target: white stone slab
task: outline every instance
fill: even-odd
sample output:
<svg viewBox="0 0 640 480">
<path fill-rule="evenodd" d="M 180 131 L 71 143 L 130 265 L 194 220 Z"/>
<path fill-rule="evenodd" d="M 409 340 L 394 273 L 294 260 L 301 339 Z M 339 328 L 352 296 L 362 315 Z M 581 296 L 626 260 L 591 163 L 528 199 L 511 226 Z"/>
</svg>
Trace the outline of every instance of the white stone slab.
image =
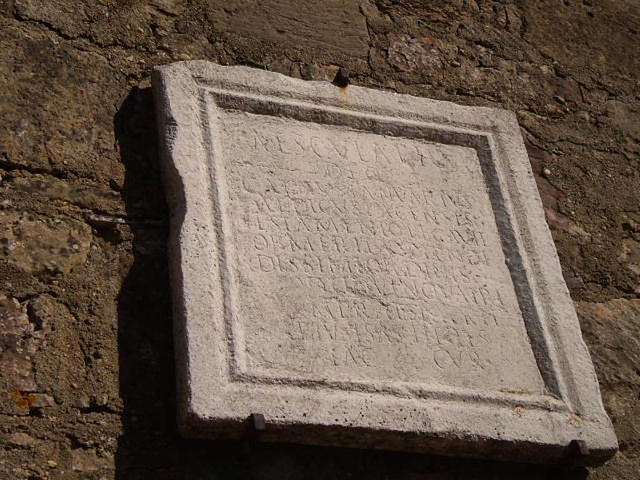
<svg viewBox="0 0 640 480">
<path fill-rule="evenodd" d="M 266 419 L 265 440 L 412 450 L 458 455 L 555 462 L 567 455 L 571 440 L 584 440 L 592 453 L 584 460 L 595 465 L 613 455 L 618 445 L 601 401 L 598 384 L 560 268 L 515 117 L 505 110 L 469 107 L 352 86 L 343 90 L 327 83 L 306 82 L 246 67 L 224 67 L 204 62 L 185 62 L 162 67 L 153 72 L 171 221 L 170 256 L 175 312 L 180 421 L 184 435 L 198 437 L 242 437 L 250 413 L 262 413 Z"/>
</svg>

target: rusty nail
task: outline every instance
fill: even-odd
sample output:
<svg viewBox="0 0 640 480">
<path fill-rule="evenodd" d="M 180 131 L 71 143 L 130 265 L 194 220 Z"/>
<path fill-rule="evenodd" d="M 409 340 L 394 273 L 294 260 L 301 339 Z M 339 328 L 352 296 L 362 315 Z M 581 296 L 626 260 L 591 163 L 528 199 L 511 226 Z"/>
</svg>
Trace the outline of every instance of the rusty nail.
<svg viewBox="0 0 640 480">
<path fill-rule="evenodd" d="M 345 67 L 340 67 L 332 83 L 337 86 L 341 88 L 347 87 L 350 81 L 349 76 L 349 70 Z"/>
</svg>

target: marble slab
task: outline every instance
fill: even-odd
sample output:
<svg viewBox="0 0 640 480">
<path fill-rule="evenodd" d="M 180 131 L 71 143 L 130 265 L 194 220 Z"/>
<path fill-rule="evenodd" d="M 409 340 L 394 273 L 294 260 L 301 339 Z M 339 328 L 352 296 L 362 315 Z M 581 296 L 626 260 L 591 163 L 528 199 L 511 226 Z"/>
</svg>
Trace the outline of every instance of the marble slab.
<svg viewBox="0 0 640 480">
<path fill-rule="evenodd" d="M 601 401 L 597 380 L 560 267 L 515 116 L 506 110 L 464 106 L 353 86 L 342 88 L 323 82 L 307 82 L 248 67 L 226 67 L 204 62 L 183 62 L 157 68 L 153 76 L 168 201 L 171 209 L 170 261 L 175 320 L 180 427 L 186 436 L 238 438 L 250 434 L 247 418 L 256 413 L 265 416 L 264 440 L 406 450 L 529 461 L 558 462 L 566 458 L 579 440 L 584 464 L 599 464 L 615 453 L 618 443 Z"/>
</svg>

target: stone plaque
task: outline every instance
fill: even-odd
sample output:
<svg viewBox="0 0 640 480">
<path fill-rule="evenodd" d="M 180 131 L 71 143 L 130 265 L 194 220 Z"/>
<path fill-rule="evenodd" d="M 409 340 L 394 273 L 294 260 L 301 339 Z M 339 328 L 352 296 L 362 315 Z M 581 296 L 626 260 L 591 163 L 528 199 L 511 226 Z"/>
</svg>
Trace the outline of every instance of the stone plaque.
<svg viewBox="0 0 640 480">
<path fill-rule="evenodd" d="M 180 421 L 184 435 L 198 437 L 245 436 L 248 416 L 258 412 L 266 418 L 265 440 L 413 450 L 437 453 L 555 462 L 567 456 L 575 439 L 590 449 L 582 461 L 596 465 L 616 452 L 616 437 L 601 402 L 597 381 L 561 271 L 514 115 L 503 110 L 464 106 L 355 87 L 339 88 L 327 83 L 305 82 L 245 67 L 223 67 L 204 62 L 186 62 L 158 68 L 154 78 L 171 221 L 170 256 L 175 312 Z"/>
</svg>

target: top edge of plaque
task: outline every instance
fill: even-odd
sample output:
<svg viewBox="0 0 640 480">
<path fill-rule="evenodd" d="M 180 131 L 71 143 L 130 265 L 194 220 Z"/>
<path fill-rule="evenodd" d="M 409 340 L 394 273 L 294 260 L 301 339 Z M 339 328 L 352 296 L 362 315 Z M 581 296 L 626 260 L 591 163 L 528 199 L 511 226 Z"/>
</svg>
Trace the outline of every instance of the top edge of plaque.
<svg viewBox="0 0 640 480">
<path fill-rule="evenodd" d="M 311 81 L 298 79 L 275 72 L 242 66 L 224 66 L 201 60 L 192 60 L 172 63 L 154 68 L 154 76 L 158 79 L 171 77 L 186 80 L 182 87 L 187 89 L 196 88 L 209 88 L 222 93 L 229 91 L 286 99 L 291 102 L 312 103 L 338 107 L 359 112 L 392 116 L 396 114 L 405 119 L 429 120 L 460 128 L 494 128 L 504 124 L 517 125 L 517 118 L 514 112 L 497 107 L 466 106 L 446 101 L 357 86 L 352 84 L 346 87 L 338 87 L 326 81 Z"/>
</svg>

